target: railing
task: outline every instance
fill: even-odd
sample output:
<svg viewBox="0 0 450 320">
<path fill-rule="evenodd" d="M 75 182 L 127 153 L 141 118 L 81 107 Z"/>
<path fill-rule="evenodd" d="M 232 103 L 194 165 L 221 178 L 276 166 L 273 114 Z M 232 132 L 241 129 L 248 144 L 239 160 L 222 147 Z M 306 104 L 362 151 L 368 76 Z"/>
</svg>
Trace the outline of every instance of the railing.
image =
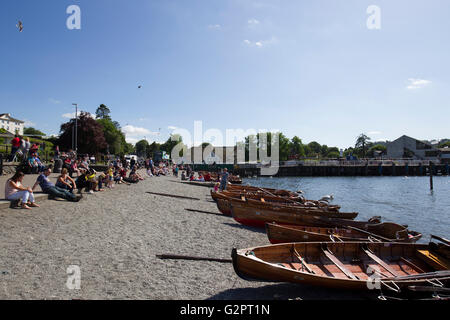
<svg viewBox="0 0 450 320">
<path fill-rule="evenodd" d="M 279 164 L 280 167 L 294 167 L 302 165 L 303 166 L 371 166 L 391 166 L 395 164 L 397 166 L 429 166 L 431 162 L 432 164 L 437 165 L 441 164 L 440 160 L 422 160 L 400 159 L 379 160 L 371 159 L 365 160 L 297 160 L 281 161 Z M 264 166 L 271 166 L 267 164 L 263 164 L 259 163 L 238 163 L 237 166 L 242 169 L 249 168 L 258 168 Z"/>
</svg>

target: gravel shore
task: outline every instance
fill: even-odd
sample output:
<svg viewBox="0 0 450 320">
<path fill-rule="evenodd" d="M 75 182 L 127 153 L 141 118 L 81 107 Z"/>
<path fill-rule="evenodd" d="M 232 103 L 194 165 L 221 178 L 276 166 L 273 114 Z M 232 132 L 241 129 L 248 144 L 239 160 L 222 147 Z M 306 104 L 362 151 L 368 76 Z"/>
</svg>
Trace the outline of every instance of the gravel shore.
<svg viewBox="0 0 450 320">
<path fill-rule="evenodd" d="M 233 247 L 241 248 L 269 244 L 264 231 L 242 226 L 227 216 L 186 211 L 185 208 L 195 209 L 219 213 L 209 194 L 209 188 L 184 184 L 174 177 L 153 177 L 132 186 L 120 185 L 111 190 L 90 195 L 86 194 L 81 202 L 49 201 L 40 202 L 41 208 L 26 210 L 4 209 L 0 211 L 0 299 L 196 299 L 343 299 L 366 298 L 366 295 L 287 284 L 248 282 L 237 277 L 230 263 L 157 259 L 156 254 L 175 254 L 224 258 L 229 258 Z M 66 285 L 68 277 L 67 268 L 71 265 L 79 266 L 81 273 L 81 288 L 70 290 Z M 158 196 L 145 192 L 156 192 L 200 198 L 199 201 Z"/>
</svg>

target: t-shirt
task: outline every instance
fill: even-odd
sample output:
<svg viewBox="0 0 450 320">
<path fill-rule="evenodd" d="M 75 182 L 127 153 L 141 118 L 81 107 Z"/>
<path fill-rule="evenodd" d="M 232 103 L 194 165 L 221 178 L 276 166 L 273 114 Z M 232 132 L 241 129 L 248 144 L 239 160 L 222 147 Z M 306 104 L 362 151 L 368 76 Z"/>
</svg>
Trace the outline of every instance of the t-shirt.
<svg viewBox="0 0 450 320">
<path fill-rule="evenodd" d="M 45 191 L 45 190 L 55 186 L 54 184 L 50 182 L 49 178 L 43 174 L 41 174 L 37 179 L 37 181 L 39 184 L 42 190 Z"/>
<path fill-rule="evenodd" d="M 20 143 L 20 139 L 18 137 L 14 137 L 16 138 L 12 139 L 12 146 L 18 148 L 19 148 L 21 144 Z"/>
<path fill-rule="evenodd" d="M 227 181 L 229 174 L 228 172 L 224 172 L 222 175 L 221 181 L 222 185 L 225 185 Z"/>
</svg>

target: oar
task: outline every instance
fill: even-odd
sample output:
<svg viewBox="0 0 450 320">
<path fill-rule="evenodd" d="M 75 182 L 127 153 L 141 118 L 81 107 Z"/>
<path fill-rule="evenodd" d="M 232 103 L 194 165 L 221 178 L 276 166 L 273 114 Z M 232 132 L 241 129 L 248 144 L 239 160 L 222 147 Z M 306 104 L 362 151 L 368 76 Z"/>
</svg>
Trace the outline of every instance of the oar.
<svg viewBox="0 0 450 320">
<path fill-rule="evenodd" d="M 431 239 L 433 239 L 433 238 L 442 242 L 446 245 L 449 246 L 450 244 L 450 240 L 448 240 L 444 238 L 438 236 L 432 235 L 431 234 Z"/>
<path fill-rule="evenodd" d="M 185 199 L 194 200 L 198 200 L 198 201 L 201 199 L 197 198 L 189 197 L 177 195 L 168 194 L 162 193 L 151 192 L 147 192 L 145 193 L 156 195 L 169 197 Z"/>
<path fill-rule="evenodd" d="M 375 238 L 377 238 L 388 242 L 392 242 L 392 239 L 389 239 L 372 233 L 355 227 L 349 226 L 335 221 L 332 223 L 334 223 L 341 226 L 341 227 L 357 231 L 371 236 Z"/>
<path fill-rule="evenodd" d="M 268 194 L 279 199 L 284 200 L 285 200 L 298 204 L 298 202 L 290 199 L 288 198 L 284 198 L 280 196 L 275 195 L 266 190 L 265 190 L 261 188 L 257 187 L 258 189 L 259 190 Z"/>
<path fill-rule="evenodd" d="M 165 259 L 182 260 L 187 260 L 204 261 L 208 261 L 224 263 L 232 263 L 232 260 L 230 259 L 213 258 L 205 257 L 187 256 L 181 255 L 163 254 L 161 255 L 156 255 L 157 258 L 165 260 Z"/>
<path fill-rule="evenodd" d="M 431 278 L 433 279 L 436 278 L 439 280 L 446 280 L 450 278 L 450 270 L 441 270 L 443 271 L 438 271 L 411 275 L 395 277 L 388 278 L 386 279 L 381 279 L 384 280 L 413 280 L 418 279 L 416 280 Z"/>
<path fill-rule="evenodd" d="M 186 211 L 195 212 L 203 213 L 207 214 L 211 214 L 215 215 L 224 216 L 224 214 L 213 212 L 206 211 L 194 209 L 185 208 Z"/>
</svg>

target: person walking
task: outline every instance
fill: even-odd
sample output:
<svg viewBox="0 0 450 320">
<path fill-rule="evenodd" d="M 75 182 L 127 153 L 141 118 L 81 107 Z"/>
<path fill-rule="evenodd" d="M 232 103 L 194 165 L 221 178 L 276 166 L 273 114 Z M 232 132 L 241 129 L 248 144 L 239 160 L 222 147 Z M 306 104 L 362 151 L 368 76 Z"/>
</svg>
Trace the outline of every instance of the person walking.
<svg viewBox="0 0 450 320">
<path fill-rule="evenodd" d="M 21 146 L 21 141 L 18 135 L 15 135 L 11 142 L 12 147 L 11 148 L 11 153 L 9 159 L 9 160 L 11 163 L 14 159 L 15 155 L 20 148 Z"/>
</svg>

